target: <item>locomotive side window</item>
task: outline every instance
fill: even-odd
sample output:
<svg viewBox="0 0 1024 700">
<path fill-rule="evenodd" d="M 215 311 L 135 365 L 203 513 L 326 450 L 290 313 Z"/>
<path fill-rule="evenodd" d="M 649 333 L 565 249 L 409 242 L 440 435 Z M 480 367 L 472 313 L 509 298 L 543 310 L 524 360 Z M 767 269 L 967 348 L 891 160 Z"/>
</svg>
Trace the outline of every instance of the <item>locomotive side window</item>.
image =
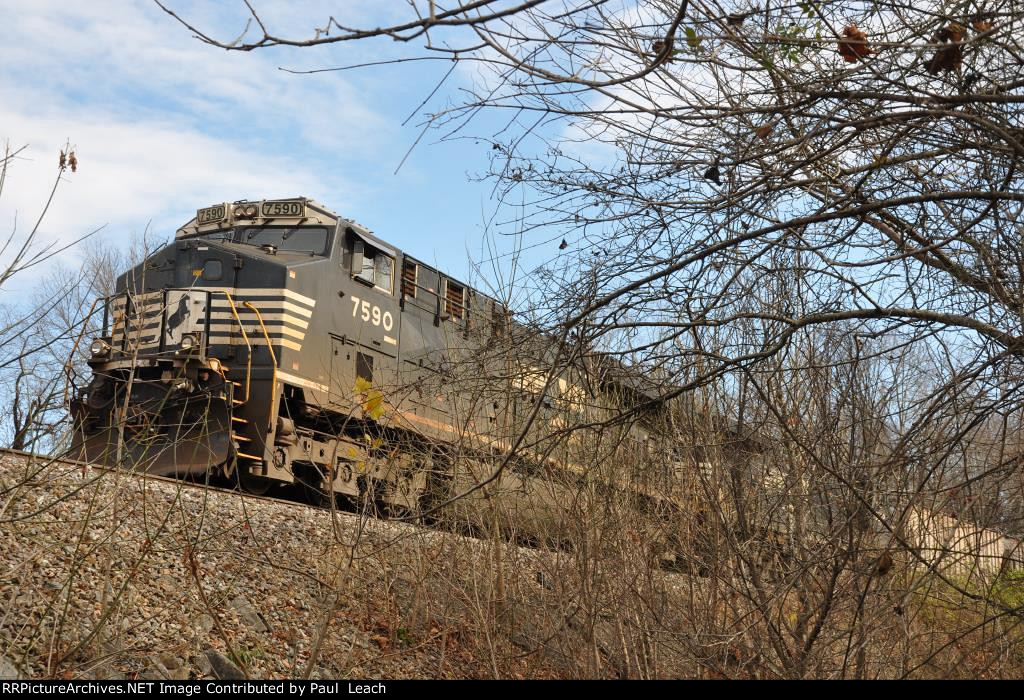
<svg viewBox="0 0 1024 700">
<path fill-rule="evenodd" d="M 410 260 L 404 260 L 402 269 L 401 292 L 403 297 L 416 299 L 417 294 L 417 289 L 418 265 Z"/>
<path fill-rule="evenodd" d="M 492 301 L 492 308 L 491 329 L 492 335 L 499 336 L 503 336 L 510 322 L 510 315 L 507 309 L 500 305 Z"/>
<path fill-rule="evenodd" d="M 362 241 L 357 241 L 353 257 L 353 277 L 368 285 L 389 293 L 393 292 L 393 278 L 394 260 L 389 256 L 381 252 L 362 245 Z M 363 247 L 360 256 L 358 248 Z"/>
<path fill-rule="evenodd" d="M 445 311 L 448 316 L 454 320 L 462 320 L 464 317 L 465 305 L 465 288 L 460 285 L 449 280 L 445 280 Z"/>
<path fill-rule="evenodd" d="M 202 279 L 211 281 L 220 280 L 222 277 L 222 261 L 215 259 L 206 260 L 202 269 Z"/>
</svg>

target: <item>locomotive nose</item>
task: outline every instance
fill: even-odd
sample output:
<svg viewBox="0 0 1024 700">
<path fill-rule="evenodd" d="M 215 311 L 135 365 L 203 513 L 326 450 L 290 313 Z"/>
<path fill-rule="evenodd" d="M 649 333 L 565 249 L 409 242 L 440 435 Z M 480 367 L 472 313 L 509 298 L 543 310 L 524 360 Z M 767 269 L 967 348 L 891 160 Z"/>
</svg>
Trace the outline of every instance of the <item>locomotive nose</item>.
<svg viewBox="0 0 1024 700">
<path fill-rule="evenodd" d="M 230 449 L 230 415 L 220 378 L 214 373 L 207 372 L 205 377 L 199 376 L 196 382 L 180 379 L 165 383 L 154 378 L 128 384 L 123 382 L 93 381 L 86 396 L 71 404 L 76 427 L 68 457 L 87 462 L 127 468 L 159 475 L 201 475 L 228 460 Z"/>
</svg>

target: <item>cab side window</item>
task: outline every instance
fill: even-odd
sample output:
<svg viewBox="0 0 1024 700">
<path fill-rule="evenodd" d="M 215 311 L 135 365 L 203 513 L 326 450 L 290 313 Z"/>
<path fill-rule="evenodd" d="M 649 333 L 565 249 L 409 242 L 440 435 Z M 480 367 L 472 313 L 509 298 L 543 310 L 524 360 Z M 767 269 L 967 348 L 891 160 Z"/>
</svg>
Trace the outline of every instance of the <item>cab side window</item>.
<svg viewBox="0 0 1024 700">
<path fill-rule="evenodd" d="M 389 294 L 393 293 L 394 259 L 390 256 L 367 245 L 361 240 L 356 240 L 353 245 L 352 264 L 352 274 L 353 278 Z"/>
<path fill-rule="evenodd" d="M 378 253 L 375 258 L 375 278 L 374 285 L 385 290 L 389 293 L 393 293 L 394 260 L 391 257 L 381 253 Z"/>
</svg>

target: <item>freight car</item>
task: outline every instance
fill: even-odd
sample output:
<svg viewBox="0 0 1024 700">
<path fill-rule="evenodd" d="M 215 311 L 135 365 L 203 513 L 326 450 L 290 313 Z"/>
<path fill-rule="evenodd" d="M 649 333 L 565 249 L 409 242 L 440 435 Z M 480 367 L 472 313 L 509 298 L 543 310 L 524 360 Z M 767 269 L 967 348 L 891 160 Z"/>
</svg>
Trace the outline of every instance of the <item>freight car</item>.
<svg viewBox="0 0 1024 700">
<path fill-rule="evenodd" d="M 116 294 L 102 302 L 102 333 L 87 346 L 91 380 L 71 397 L 75 434 L 69 456 L 86 461 L 127 467 L 161 475 L 231 478 L 246 490 L 261 493 L 283 484 L 299 484 L 317 504 L 341 497 L 404 513 L 432 507 L 485 482 L 503 463 L 502 476 L 476 496 L 504 493 L 500 509 L 509 526 L 540 531 L 554 510 L 571 501 L 586 467 L 573 456 L 585 447 L 593 456 L 601 439 L 609 443 L 605 454 L 621 454 L 624 444 L 643 445 L 645 428 L 631 425 L 615 439 L 566 435 L 570 424 L 595 420 L 598 393 L 620 402 L 658 406 L 655 394 L 612 364 L 581 360 L 553 375 L 554 341 L 513 321 L 503 304 L 376 237 L 371 231 L 307 198 L 219 203 L 202 209 L 176 233 L 175 240 L 118 278 Z M 474 518 L 472 497 L 451 506 L 460 517 Z M 506 456 L 518 437 L 521 447 L 511 462 Z M 617 489 L 612 477 L 601 488 Z"/>
</svg>

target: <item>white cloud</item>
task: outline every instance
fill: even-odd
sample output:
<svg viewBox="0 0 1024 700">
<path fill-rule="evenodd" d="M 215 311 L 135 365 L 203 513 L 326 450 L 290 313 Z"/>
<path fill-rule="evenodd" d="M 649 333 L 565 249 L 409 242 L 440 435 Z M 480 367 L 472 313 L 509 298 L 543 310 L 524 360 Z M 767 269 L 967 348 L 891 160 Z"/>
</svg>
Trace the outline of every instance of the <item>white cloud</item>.
<svg viewBox="0 0 1024 700">
<path fill-rule="evenodd" d="M 30 3 L 0 0 L 0 45 L 4 45 L 5 69 L 0 75 L 0 140 L 30 147 L 13 166 L 0 201 L 0 234 L 8 233 L 17 215 L 21 231 L 39 214 L 56 174 L 58 153 L 67 139 L 76 147 L 80 165 L 78 173 L 67 173 L 41 231 L 44 239 L 63 243 L 105 224 L 104 237 L 123 240 L 152 224 L 158 235 L 169 235 L 200 206 L 245 197 L 312 196 L 340 211 L 368 187 L 363 181 L 340 174 L 358 172 L 352 164 L 393 148 L 392 123 L 368 108 L 364 88 L 340 76 L 296 77 L 276 69 L 283 53 L 234 54 L 201 44 L 151 2 L 96 2 L 76 4 L 46 0 Z M 232 26 L 220 15 L 209 15 L 208 6 L 196 6 L 214 26 Z"/>
<path fill-rule="evenodd" d="M 94 113 L 71 124 L 59 116 L 28 118 L 0 106 L 0 121 L 31 145 L 11 167 L 0 207 L 0 222 L 7 229 L 16 211 L 23 226 L 38 215 L 56 174 L 58 154 L 69 135 L 76 148 L 79 164 L 78 173 L 67 171 L 41 232 L 49 240 L 65 240 L 107 223 L 111 236 L 145 226 L 150 220 L 165 228 L 186 222 L 194 208 L 219 201 L 250 197 L 292 196 L 306 194 L 323 197 L 326 182 L 295 169 L 285 158 L 248 153 L 244 148 L 168 122 L 131 122 Z"/>
<path fill-rule="evenodd" d="M 85 4 L 57 0 L 0 0 L 0 41 L 5 69 L 0 72 L 0 143 L 30 144 L 0 198 L 0 238 L 8 233 L 16 212 L 22 230 L 41 208 L 56 171 L 57 156 L 66 139 L 76 146 L 82 167 L 64 182 L 43 230 L 46 240 L 65 242 L 106 223 L 102 237 L 121 245 L 148 226 L 165 238 L 202 206 L 243 197 L 312 196 L 343 215 L 356 217 L 396 246 L 428 260 L 436 250 L 439 264 L 461 276 L 466 264 L 462 249 L 479 247 L 481 211 L 491 195 L 491 186 L 467 182 L 466 173 L 484 171 L 491 148 L 459 139 L 435 147 L 436 133 L 427 134 L 396 175 L 394 171 L 419 135 L 416 118 L 405 128 L 400 123 L 430 92 L 451 64 L 426 61 L 315 75 L 293 75 L 278 68 L 311 69 L 356 64 L 423 53 L 422 42 L 400 43 L 386 37 L 311 49 L 270 49 L 246 53 L 228 52 L 203 44 L 149 0 L 93 0 Z M 348 26 L 374 27 L 409 19 L 409 4 L 374 0 L 252 0 L 274 31 L 296 37 L 308 37 L 332 15 Z M 247 12 L 242 0 L 215 3 L 168 0 L 187 19 L 230 41 L 245 27 Z M 459 70 L 420 112 L 436 110 L 467 82 Z M 504 115 L 472 126 L 476 131 L 500 130 Z M 0 291 L 0 304 L 11 296 L 9 285 Z"/>
<path fill-rule="evenodd" d="M 365 148 L 383 135 L 387 123 L 366 107 L 361 89 L 337 74 L 316 78 L 298 78 L 278 70 L 279 61 L 299 54 L 279 52 L 231 53 L 203 45 L 151 2 L 88 3 L 75 7 L 62 2 L 38 2 L 8 14 L 0 33 L 5 49 L 5 75 L 0 77 L 0 87 L 30 84 L 73 108 L 91 105 L 115 107 L 135 115 L 172 112 L 178 121 L 189 121 L 207 131 L 236 130 L 242 124 L 247 132 L 297 132 L 307 143 L 323 147 Z M 212 26 L 219 26 L 223 20 L 210 19 Z"/>
</svg>

